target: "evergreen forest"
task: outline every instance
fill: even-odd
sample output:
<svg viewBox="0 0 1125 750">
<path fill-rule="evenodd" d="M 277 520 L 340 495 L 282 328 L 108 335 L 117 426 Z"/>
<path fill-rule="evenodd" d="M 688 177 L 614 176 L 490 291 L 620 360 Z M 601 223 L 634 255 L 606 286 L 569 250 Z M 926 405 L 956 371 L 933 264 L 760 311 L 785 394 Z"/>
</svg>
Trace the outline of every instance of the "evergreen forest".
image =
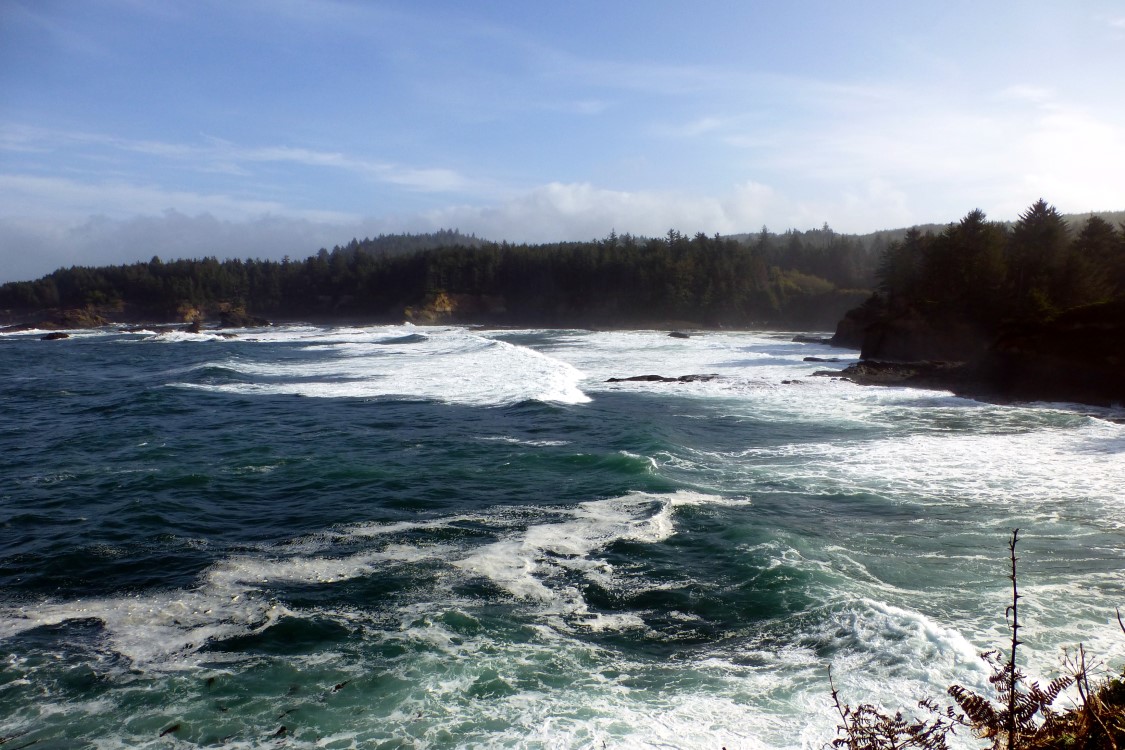
<svg viewBox="0 0 1125 750">
<path fill-rule="evenodd" d="M 1012 226 L 990 221 L 977 209 L 939 233 L 909 230 L 902 241 L 891 243 L 878 268 L 879 286 L 891 307 L 911 308 L 926 316 L 953 316 L 989 329 L 1004 320 L 1041 321 L 1068 309 L 1105 302 L 1125 294 L 1125 235 L 1101 217 L 1093 215 L 1074 233 L 1058 210 L 1039 199 Z"/>
<path fill-rule="evenodd" d="M 811 232 L 761 233 L 748 240 L 671 231 L 659 239 L 612 234 L 599 241 L 531 245 L 487 242 L 452 231 L 428 235 L 401 235 L 359 240 L 295 261 L 193 259 L 163 261 L 155 255 L 149 262 L 107 267 L 72 267 L 58 270 L 38 280 L 0 285 L 0 308 L 16 312 L 84 307 L 128 312 L 130 318 L 171 319 L 186 310 L 232 305 L 274 319 L 400 321 L 405 319 L 548 325 L 646 325 L 678 320 L 704 326 L 763 325 L 829 327 L 871 292 L 878 258 L 871 246 L 825 227 Z"/>
</svg>

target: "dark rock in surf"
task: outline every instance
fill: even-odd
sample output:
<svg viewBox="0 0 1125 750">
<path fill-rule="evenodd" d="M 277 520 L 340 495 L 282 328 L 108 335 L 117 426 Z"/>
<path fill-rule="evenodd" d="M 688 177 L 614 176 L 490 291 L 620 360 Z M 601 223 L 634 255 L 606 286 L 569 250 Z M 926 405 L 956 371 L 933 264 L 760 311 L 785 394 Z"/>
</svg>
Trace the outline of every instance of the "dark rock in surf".
<svg viewBox="0 0 1125 750">
<path fill-rule="evenodd" d="M 57 331 L 46 334 L 40 337 L 40 339 L 45 341 L 66 339 L 70 337 L 70 334 L 64 332 Z"/>
<path fill-rule="evenodd" d="M 706 382 L 722 377 L 718 374 L 694 374 L 675 377 L 669 377 L 657 375 L 644 375 L 621 378 L 610 378 L 605 381 L 611 383 L 628 382 L 664 382 L 671 383 Z"/>
<path fill-rule="evenodd" d="M 415 333 L 401 336 L 383 339 L 373 342 L 379 345 L 397 345 L 417 343 L 421 343 L 427 341 L 427 336 Z"/>
<path fill-rule="evenodd" d="M 809 356 L 802 359 L 806 362 L 825 363 L 832 363 L 839 362 L 842 360 L 837 357 L 822 358 L 822 357 Z"/>
<path fill-rule="evenodd" d="M 832 376 L 863 385 L 898 385 L 958 391 L 967 384 L 970 373 L 962 363 L 939 362 L 889 362 L 866 360 L 851 365 L 841 371 L 816 371 L 813 376 Z"/>
<path fill-rule="evenodd" d="M 680 339 L 686 339 L 690 338 L 690 335 L 684 332 L 680 331 L 673 331 L 669 333 L 669 337 Z"/>
</svg>

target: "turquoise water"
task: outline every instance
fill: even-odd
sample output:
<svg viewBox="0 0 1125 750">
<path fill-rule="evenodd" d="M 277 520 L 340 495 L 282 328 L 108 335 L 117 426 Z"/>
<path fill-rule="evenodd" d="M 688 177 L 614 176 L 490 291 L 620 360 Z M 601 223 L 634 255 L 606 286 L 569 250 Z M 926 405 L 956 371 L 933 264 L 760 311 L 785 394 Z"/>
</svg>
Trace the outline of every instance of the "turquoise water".
<svg viewBox="0 0 1125 750">
<path fill-rule="evenodd" d="M 1053 676 L 1063 647 L 1081 642 L 1119 666 L 1125 651 L 1112 609 L 1124 603 L 1125 431 L 1117 413 L 1057 405 L 989 406 L 937 392 L 865 388 L 811 374 L 824 366 L 803 359 L 851 354 L 769 333 L 707 333 L 683 341 L 655 332 L 488 331 L 452 328 L 294 326 L 245 332 L 235 339 L 172 333 L 77 332 L 66 341 L 41 342 L 34 333 L 0 335 L 0 736 L 37 748 L 212 747 L 819 748 L 834 735 L 828 667 L 846 699 L 906 709 L 957 680 L 983 690 L 988 678 L 976 653 L 1005 642 L 1006 535 L 1019 525 L 1028 669 Z M 709 383 L 609 383 L 607 378 L 647 374 L 719 373 Z"/>
</svg>

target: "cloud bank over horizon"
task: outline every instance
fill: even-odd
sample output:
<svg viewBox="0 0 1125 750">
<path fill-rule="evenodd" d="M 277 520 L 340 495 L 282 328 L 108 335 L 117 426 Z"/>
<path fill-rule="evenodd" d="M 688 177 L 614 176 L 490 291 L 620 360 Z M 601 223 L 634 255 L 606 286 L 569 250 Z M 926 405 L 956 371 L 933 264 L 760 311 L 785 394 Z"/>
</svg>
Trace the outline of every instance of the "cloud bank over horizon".
<svg viewBox="0 0 1125 750">
<path fill-rule="evenodd" d="M 983 9 L 961 0 L 937 9 L 890 4 L 854 9 L 823 1 L 796 8 L 656 3 L 643 11 L 577 2 L 563 9 L 503 3 L 486 11 L 437 0 L 416 4 L 327 0 L 150 6 L 115 0 L 74 7 L 8 0 L 0 20 L 0 84 L 8 94 L 0 122 L 0 281 L 38 277 L 60 266 L 131 262 L 160 257 L 303 257 L 357 237 L 452 228 L 496 241 L 539 242 L 593 239 L 609 234 L 732 233 L 830 227 L 855 233 L 956 220 L 977 207 L 996 219 L 1011 220 L 1041 196 L 1066 213 L 1125 209 L 1125 103 L 1110 93 L 1125 62 L 1125 29 L 1111 1 L 1061 8 L 1047 2 L 1000 2 Z"/>
</svg>

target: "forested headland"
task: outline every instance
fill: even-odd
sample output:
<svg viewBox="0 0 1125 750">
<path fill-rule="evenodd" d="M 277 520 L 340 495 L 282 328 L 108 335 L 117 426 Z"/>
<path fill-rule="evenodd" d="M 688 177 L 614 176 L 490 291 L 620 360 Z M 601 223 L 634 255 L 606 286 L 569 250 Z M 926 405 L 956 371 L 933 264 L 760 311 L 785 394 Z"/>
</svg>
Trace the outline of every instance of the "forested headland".
<svg viewBox="0 0 1125 750">
<path fill-rule="evenodd" d="M 12 318 L 55 310 L 92 309 L 112 320 L 183 320 L 233 308 L 274 319 L 326 321 L 339 320 L 378 322 L 416 321 L 569 326 L 647 326 L 678 322 L 710 327 L 828 328 L 870 293 L 884 237 L 874 235 L 864 238 L 838 234 L 826 226 L 818 230 L 728 238 L 698 234 L 690 237 L 674 230 L 657 239 L 614 234 L 596 241 L 531 245 L 489 242 L 451 231 L 427 235 L 395 235 L 355 241 L 299 260 L 160 260 L 109 267 L 72 267 L 58 270 L 38 280 L 0 285 L 0 307 Z"/>
<path fill-rule="evenodd" d="M 977 209 L 939 232 L 911 230 L 887 247 L 877 270 L 877 291 L 862 306 L 849 312 L 837 329 L 834 343 L 860 348 L 863 359 L 886 362 L 943 362 L 940 367 L 906 369 L 861 365 L 856 379 L 882 382 L 906 379 L 925 384 L 951 385 L 954 389 L 998 398 L 1072 400 L 1100 403 L 1125 403 L 1125 225 L 1118 227 L 1096 214 L 1073 226 L 1054 207 L 1039 199 L 1012 225 L 990 221 Z"/>
</svg>

